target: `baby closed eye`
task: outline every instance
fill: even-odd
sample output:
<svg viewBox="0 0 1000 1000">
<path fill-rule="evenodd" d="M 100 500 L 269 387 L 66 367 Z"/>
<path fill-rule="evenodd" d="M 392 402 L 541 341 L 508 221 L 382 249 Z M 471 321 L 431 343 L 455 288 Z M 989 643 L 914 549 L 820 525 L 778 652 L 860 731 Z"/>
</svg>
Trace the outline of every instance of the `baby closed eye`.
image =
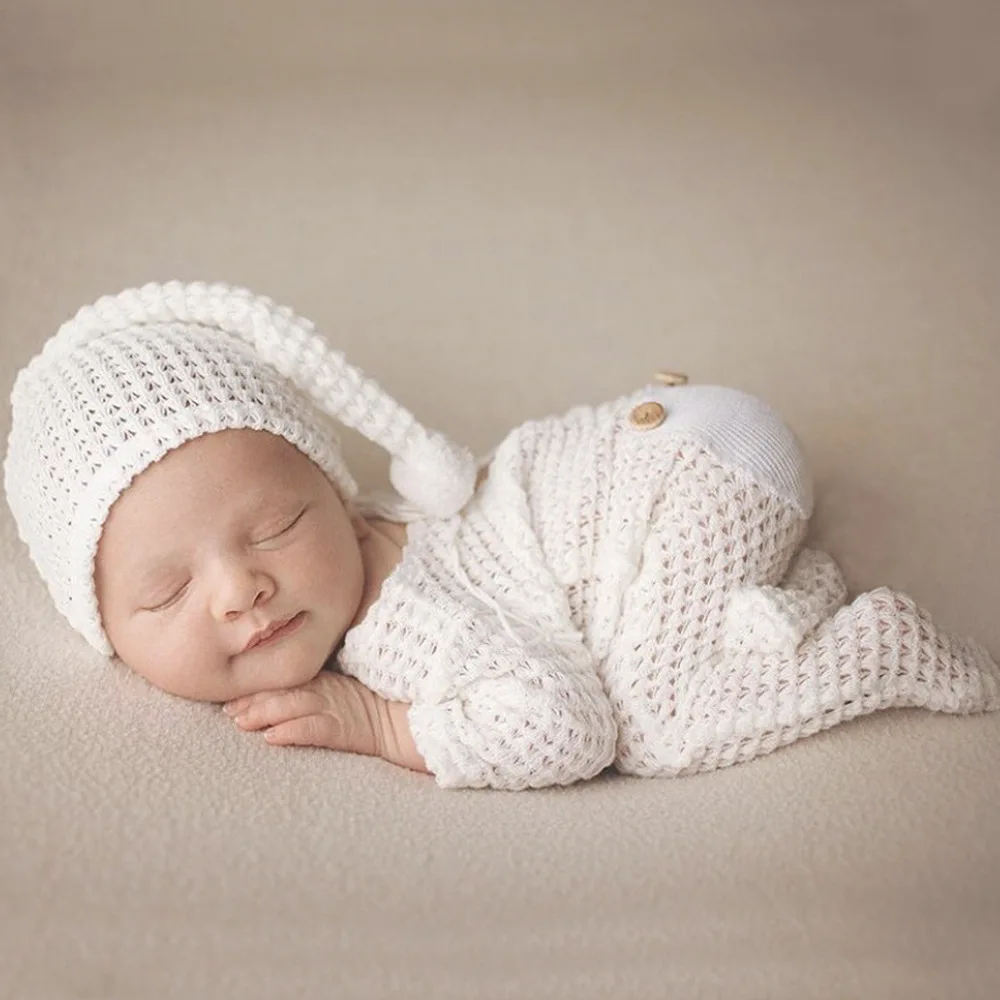
<svg viewBox="0 0 1000 1000">
<path fill-rule="evenodd" d="M 143 606 L 141 610 L 149 612 L 156 612 L 165 610 L 176 604 L 181 598 L 188 588 L 191 581 L 188 580 L 170 593 L 165 599 L 147 606 Z"/>
<path fill-rule="evenodd" d="M 309 508 L 309 505 L 305 505 L 290 521 L 287 521 L 275 531 L 272 531 L 261 538 L 251 543 L 255 546 L 262 546 L 268 543 L 278 541 L 286 536 L 298 525 Z"/>
</svg>

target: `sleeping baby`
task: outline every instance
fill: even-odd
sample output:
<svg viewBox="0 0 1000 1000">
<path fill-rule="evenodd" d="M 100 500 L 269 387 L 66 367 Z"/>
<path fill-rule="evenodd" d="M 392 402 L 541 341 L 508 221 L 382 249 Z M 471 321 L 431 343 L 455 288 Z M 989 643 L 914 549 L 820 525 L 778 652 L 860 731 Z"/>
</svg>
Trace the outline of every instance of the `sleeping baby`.
<svg viewBox="0 0 1000 1000">
<path fill-rule="evenodd" d="M 676 777 L 744 762 L 843 721 L 893 706 L 968 713 L 1000 709 L 1000 671 L 982 645 L 944 633 L 909 597 L 882 587 L 849 600 L 833 559 L 803 544 L 813 504 L 809 475 L 797 439 L 768 405 L 744 393 L 671 376 L 613 401 L 518 426 L 483 462 L 420 424 L 291 310 L 229 285 L 170 282 L 103 298 L 67 322 L 17 377 L 4 484 L 19 532 L 60 613 L 102 654 L 114 656 L 159 689 L 184 698 L 219 703 L 236 725 L 277 745 L 310 745 L 376 756 L 430 775 L 443 787 L 523 788 L 571 784 L 612 767 L 632 775 Z M 392 496 L 362 498 L 340 453 L 335 419 L 389 451 Z"/>
</svg>

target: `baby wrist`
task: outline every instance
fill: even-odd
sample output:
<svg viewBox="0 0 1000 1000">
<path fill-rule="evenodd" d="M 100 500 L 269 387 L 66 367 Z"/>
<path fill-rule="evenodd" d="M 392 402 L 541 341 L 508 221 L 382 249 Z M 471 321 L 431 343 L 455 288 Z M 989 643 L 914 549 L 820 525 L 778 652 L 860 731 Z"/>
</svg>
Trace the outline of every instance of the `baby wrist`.
<svg viewBox="0 0 1000 1000">
<path fill-rule="evenodd" d="M 417 748 L 409 721 L 409 704 L 385 699 L 375 695 L 379 723 L 376 728 L 379 749 L 377 754 L 391 763 L 419 772 L 429 773 L 425 761 Z"/>
</svg>

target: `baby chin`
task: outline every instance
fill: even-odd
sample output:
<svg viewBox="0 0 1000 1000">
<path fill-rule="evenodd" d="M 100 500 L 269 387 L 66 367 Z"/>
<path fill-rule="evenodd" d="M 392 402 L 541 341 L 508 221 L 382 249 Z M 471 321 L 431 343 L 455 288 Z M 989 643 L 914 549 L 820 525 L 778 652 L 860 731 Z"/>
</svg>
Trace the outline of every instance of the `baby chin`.
<svg viewBox="0 0 1000 1000">
<path fill-rule="evenodd" d="M 295 615 L 233 658 L 231 662 L 238 693 L 226 696 L 230 698 L 270 690 L 298 687 L 314 679 L 326 663 L 339 640 L 339 636 L 328 636 L 312 615 L 304 611 Z"/>
</svg>

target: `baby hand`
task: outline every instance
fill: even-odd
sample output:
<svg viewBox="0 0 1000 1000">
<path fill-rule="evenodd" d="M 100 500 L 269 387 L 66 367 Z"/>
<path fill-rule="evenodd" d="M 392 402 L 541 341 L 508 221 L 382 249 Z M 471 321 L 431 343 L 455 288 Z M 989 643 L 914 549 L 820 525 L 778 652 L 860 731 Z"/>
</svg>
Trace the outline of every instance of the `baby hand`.
<svg viewBox="0 0 1000 1000">
<path fill-rule="evenodd" d="M 381 757 L 398 765 L 426 772 L 426 766 L 415 746 L 407 719 L 408 704 L 384 700 L 354 678 L 324 669 L 312 681 L 295 688 L 261 692 L 231 701 L 222 707 L 243 730 L 265 730 L 265 739 L 273 745 L 305 745 Z"/>
</svg>

